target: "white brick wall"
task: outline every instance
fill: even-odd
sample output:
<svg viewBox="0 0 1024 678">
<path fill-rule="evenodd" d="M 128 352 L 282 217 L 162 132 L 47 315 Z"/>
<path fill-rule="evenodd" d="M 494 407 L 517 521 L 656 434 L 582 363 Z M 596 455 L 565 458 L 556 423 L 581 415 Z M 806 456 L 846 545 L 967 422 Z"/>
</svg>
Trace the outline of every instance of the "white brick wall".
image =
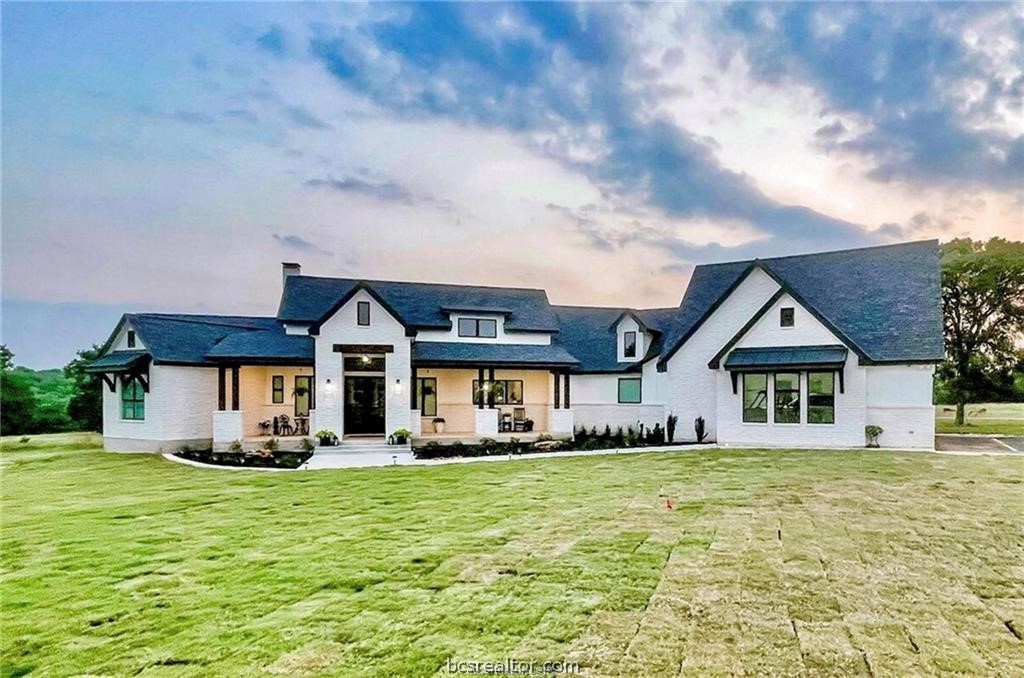
<svg viewBox="0 0 1024 678">
<path fill-rule="evenodd" d="M 932 401 L 934 365 L 895 365 L 891 366 L 871 366 L 866 368 L 867 378 L 867 404 L 866 423 L 879 426 L 884 430 L 879 437 L 879 444 L 883 446 L 932 449 L 934 445 L 935 421 Z"/>
</svg>

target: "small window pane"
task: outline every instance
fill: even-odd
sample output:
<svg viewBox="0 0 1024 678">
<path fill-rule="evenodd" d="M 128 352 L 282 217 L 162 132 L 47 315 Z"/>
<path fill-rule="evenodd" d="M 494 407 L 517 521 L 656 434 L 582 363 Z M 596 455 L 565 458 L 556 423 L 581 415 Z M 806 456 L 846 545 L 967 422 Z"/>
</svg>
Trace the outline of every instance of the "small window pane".
<svg viewBox="0 0 1024 678">
<path fill-rule="evenodd" d="M 458 318 L 458 335 L 461 337 L 472 337 L 477 336 L 477 323 L 476 319 L 470 318 Z"/>
<path fill-rule="evenodd" d="M 510 380 L 505 382 L 505 402 L 508 404 L 523 404 L 523 381 L 519 380 Z"/>
<path fill-rule="evenodd" d="M 360 356 L 350 356 L 343 359 L 344 372 L 381 372 L 385 371 L 385 359 L 382 357 Z"/>
<path fill-rule="evenodd" d="M 775 423 L 800 423 L 800 378 L 798 373 L 777 373 L 775 377 Z"/>
<path fill-rule="evenodd" d="M 130 330 L 127 332 L 127 336 L 126 340 L 128 348 L 134 348 L 136 345 L 136 335 L 134 331 Z"/>
<path fill-rule="evenodd" d="M 623 378 L 618 380 L 618 403 L 641 403 L 641 380 L 636 378 Z"/>
<path fill-rule="evenodd" d="M 366 301 L 361 301 L 357 303 L 357 321 L 359 326 L 366 326 L 370 325 L 370 304 Z"/>
<path fill-rule="evenodd" d="M 422 416 L 436 416 L 437 412 L 437 384 L 435 378 L 419 378 L 417 381 L 417 399 Z"/>
<path fill-rule="evenodd" d="M 272 403 L 276 404 L 280 404 L 284 402 L 284 377 L 281 375 L 274 375 L 272 378 Z"/>
<path fill-rule="evenodd" d="M 792 307 L 780 308 L 780 325 L 783 327 L 794 327 L 794 310 Z"/>
<path fill-rule="evenodd" d="M 813 372 L 808 374 L 808 422 L 812 424 L 833 424 L 835 420 L 834 386 L 835 374 L 831 372 Z"/>
<path fill-rule="evenodd" d="M 121 397 L 122 405 L 122 418 L 128 420 L 143 420 L 145 417 L 145 411 L 144 402 L 145 392 L 137 379 L 133 379 L 126 384 L 122 383 Z"/>
<path fill-rule="evenodd" d="M 629 331 L 624 333 L 624 356 L 629 358 L 636 357 L 636 331 Z"/>
<path fill-rule="evenodd" d="M 496 338 L 496 320 L 492 319 L 480 319 L 478 322 L 478 336 L 485 338 Z"/>
<path fill-rule="evenodd" d="M 744 373 L 743 378 L 743 421 L 749 423 L 767 423 L 767 375 L 762 373 Z"/>
</svg>

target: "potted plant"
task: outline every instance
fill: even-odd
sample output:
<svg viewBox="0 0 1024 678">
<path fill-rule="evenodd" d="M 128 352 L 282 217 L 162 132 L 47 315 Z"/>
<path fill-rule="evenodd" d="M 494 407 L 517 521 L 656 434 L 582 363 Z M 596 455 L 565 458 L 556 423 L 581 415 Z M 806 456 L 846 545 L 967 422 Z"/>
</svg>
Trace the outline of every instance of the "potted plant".
<svg viewBox="0 0 1024 678">
<path fill-rule="evenodd" d="M 698 416 L 695 420 L 694 424 L 694 428 L 698 444 L 702 443 L 707 434 L 706 431 L 706 424 L 705 420 L 702 416 Z"/>
<path fill-rule="evenodd" d="M 432 421 L 435 433 L 443 433 L 445 426 L 445 419 L 441 417 L 435 417 Z"/>
<path fill-rule="evenodd" d="M 879 446 L 877 439 L 879 435 L 883 432 L 882 428 L 876 425 L 866 425 L 865 430 L 867 441 L 867 448 L 878 448 Z"/>
<path fill-rule="evenodd" d="M 399 428 L 394 431 L 392 435 L 394 439 L 395 444 L 400 445 L 405 445 L 408 441 L 412 434 L 410 430 L 406 428 Z"/>
<path fill-rule="evenodd" d="M 336 445 L 338 441 L 337 437 L 333 431 L 326 429 L 321 429 L 316 434 L 317 437 L 321 446 L 332 446 Z"/>
</svg>

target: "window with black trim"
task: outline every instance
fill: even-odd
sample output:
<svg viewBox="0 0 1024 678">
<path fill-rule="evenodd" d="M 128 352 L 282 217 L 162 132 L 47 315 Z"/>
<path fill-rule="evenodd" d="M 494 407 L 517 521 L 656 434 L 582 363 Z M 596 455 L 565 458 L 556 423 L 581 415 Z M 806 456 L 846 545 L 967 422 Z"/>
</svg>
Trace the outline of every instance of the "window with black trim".
<svg viewBox="0 0 1024 678">
<path fill-rule="evenodd" d="M 272 404 L 280 404 L 284 403 L 284 375 L 272 375 Z"/>
<path fill-rule="evenodd" d="M 122 419 L 127 420 L 145 420 L 145 392 L 142 385 L 138 379 L 131 379 L 126 383 L 122 382 L 121 395 Z"/>
<path fill-rule="evenodd" d="M 747 423 L 767 423 L 767 373 L 743 373 L 743 401 L 742 422 Z"/>
<path fill-rule="evenodd" d="M 642 384 L 640 378 L 618 378 L 618 403 L 623 404 L 637 404 L 641 403 L 642 395 Z"/>
<path fill-rule="evenodd" d="M 126 343 L 128 348 L 136 348 L 136 334 L 134 330 L 128 330 L 126 336 Z"/>
<path fill-rule="evenodd" d="M 524 401 L 523 394 L 523 380 L 496 380 L 490 384 L 494 394 L 494 403 L 497 405 L 522 405 Z M 473 400 L 473 405 L 479 405 L 485 392 L 482 388 L 479 380 L 474 379 L 472 384 Z M 484 401 L 486 404 L 486 396 Z"/>
<path fill-rule="evenodd" d="M 463 317 L 458 319 L 458 336 L 465 337 L 496 338 L 496 333 L 497 321 L 494 319 L 478 318 L 467 318 Z"/>
<path fill-rule="evenodd" d="M 800 373 L 775 373 L 774 378 L 774 397 L 775 401 L 774 418 L 774 423 L 801 423 L 801 408 Z"/>
<path fill-rule="evenodd" d="M 835 372 L 808 372 L 808 424 L 833 424 L 835 420 Z"/>
<path fill-rule="evenodd" d="M 367 355 L 362 356 L 346 356 L 343 360 L 343 366 L 344 372 L 385 372 L 385 357 L 374 357 Z"/>
<path fill-rule="evenodd" d="M 793 327 L 795 323 L 794 308 L 790 307 L 784 307 L 780 309 L 780 327 Z"/>
<path fill-rule="evenodd" d="M 634 331 L 625 331 L 623 339 L 623 355 L 627 358 L 632 358 L 636 357 L 637 343 L 637 333 Z"/>
<path fill-rule="evenodd" d="M 417 378 L 416 389 L 416 399 L 420 415 L 432 417 L 437 415 L 437 382 L 436 378 Z"/>
<path fill-rule="evenodd" d="M 357 304 L 357 324 L 360 326 L 370 326 L 370 303 L 367 301 L 359 301 Z"/>
</svg>

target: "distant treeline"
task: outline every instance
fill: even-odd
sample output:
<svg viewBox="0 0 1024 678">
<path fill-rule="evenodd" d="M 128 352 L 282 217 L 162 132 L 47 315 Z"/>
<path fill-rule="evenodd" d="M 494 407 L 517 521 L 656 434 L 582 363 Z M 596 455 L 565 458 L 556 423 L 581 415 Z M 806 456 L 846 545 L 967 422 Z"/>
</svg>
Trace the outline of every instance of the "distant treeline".
<svg viewBox="0 0 1024 678">
<path fill-rule="evenodd" d="M 84 364 L 99 355 L 100 348 L 96 346 L 80 352 L 76 358 L 62 369 L 36 370 L 15 366 L 13 353 L 5 345 L 0 345 L 0 433 L 7 435 L 77 431 L 100 431 L 102 427 L 102 383 L 98 376 L 84 372 Z"/>
</svg>

